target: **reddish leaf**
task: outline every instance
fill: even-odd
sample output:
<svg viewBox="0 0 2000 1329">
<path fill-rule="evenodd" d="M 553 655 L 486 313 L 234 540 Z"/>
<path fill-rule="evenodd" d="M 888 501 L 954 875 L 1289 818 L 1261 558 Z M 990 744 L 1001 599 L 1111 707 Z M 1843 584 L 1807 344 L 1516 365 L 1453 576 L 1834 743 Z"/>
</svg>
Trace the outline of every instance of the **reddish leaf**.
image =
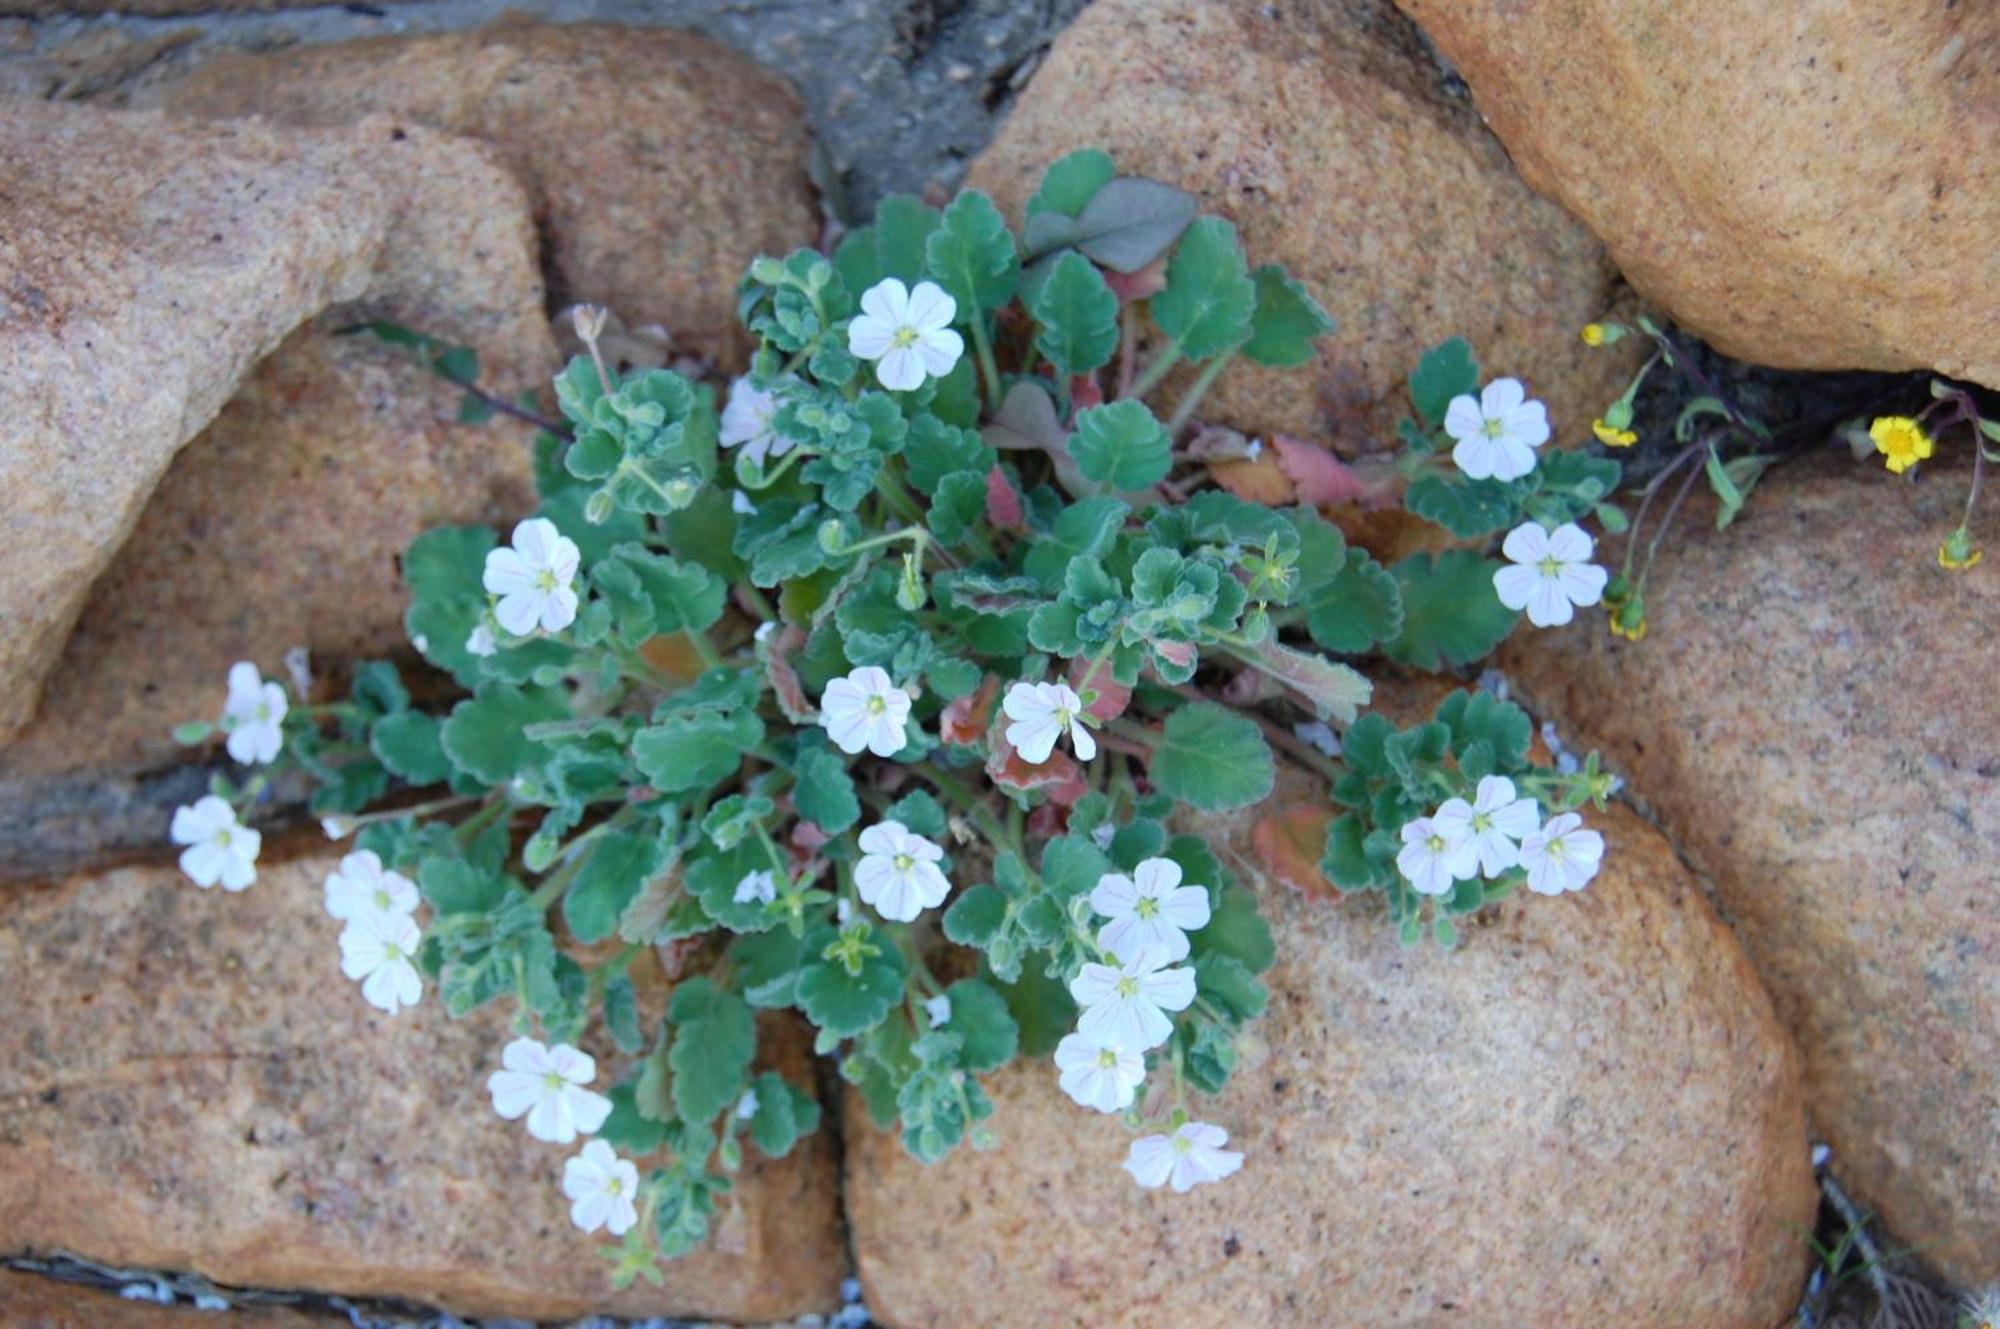
<svg viewBox="0 0 2000 1329">
<path fill-rule="evenodd" d="M 1021 499 L 1000 467 L 996 463 L 988 472 L 986 509 L 989 522 L 999 529 L 1013 531 L 1025 531 L 1025 519 Z"/>
<path fill-rule="evenodd" d="M 1086 713 L 1105 723 L 1117 719 L 1128 707 L 1133 690 L 1117 683 L 1107 668 L 1100 668 L 1091 683 L 1091 696 L 1086 705 Z M 1084 675 L 1089 672 L 1088 660 L 1077 659 L 1070 662 L 1069 677 L 1070 684 L 1080 691 Z"/>
<path fill-rule="evenodd" d="M 791 845 L 809 855 L 831 841 L 832 837 L 828 835 L 817 826 L 807 820 L 801 819 L 794 823 L 790 836 Z"/>
<path fill-rule="evenodd" d="M 944 743 L 962 746 L 976 746 L 985 736 L 991 721 L 993 705 L 999 686 L 998 678 L 989 677 L 975 693 L 956 699 L 947 704 L 940 716 L 940 738 Z"/>
<path fill-rule="evenodd" d="M 1331 812 L 1316 806 L 1299 805 L 1274 812 L 1261 819 L 1252 830 L 1253 849 L 1264 866 L 1274 877 L 1308 897 L 1329 899 L 1339 897 L 1339 891 L 1320 871 L 1319 863 L 1324 851 L 1326 832 L 1332 818 Z"/>
<path fill-rule="evenodd" d="M 989 753 L 986 770 L 990 778 L 1000 787 L 1020 791 L 1044 790 L 1052 801 L 1065 807 L 1073 804 L 1089 791 L 1079 765 L 1062 751 L 1052 751 L 1047 761 L 1037 765 L 1026 762 L 1005 738 L 1005 725 L 995 723 L 988 735 Z"/>
<path fill-rule="evenodd" d="M 1132 273 L 1121 273 L 1107 270 L 1102 273 L 1108 287 L 1125 303 L 1149 298 L 1164 289 L 1167 257 L 1163 255 L 1146 266 Z"/>
<path fill-rule="evenodd" d="M 764 663 L 766 674 L 783 712 L 795 725 L 817 723 L 820 710 L 807 699 L 797 671 L 790 661 L 790 654 L 805 644 L 806 634 L 800 628 L 787 626 L 768 634 L 756 644 L 757 653 Z"/>
<path fill-rule="evenodd" d="M 1073 412 L 1079 411 L 1104 404 L 1105 398 L 1102 388 L 1094 374 L 1073 376 L 1071 384 L 1071 403 Z"/>
<path fill-rule="evenodd" d="M 1330 451 L 1306 441 L 1279 434 L 1272 437 L 1271 446 L 1282 468 L 1295 487 L 1298 501 L 1315 507 L 1366 501 L 1370 489 L 1365 480 Z"/>
</svg>

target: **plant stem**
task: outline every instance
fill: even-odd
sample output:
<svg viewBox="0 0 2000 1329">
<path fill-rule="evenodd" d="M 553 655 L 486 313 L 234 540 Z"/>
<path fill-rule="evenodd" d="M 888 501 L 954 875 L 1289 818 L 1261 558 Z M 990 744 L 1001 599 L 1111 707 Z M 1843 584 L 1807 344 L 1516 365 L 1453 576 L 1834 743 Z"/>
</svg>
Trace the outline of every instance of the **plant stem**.
<svg viewBox="0 0 2000 1329">
<path fill-rule="evenodd" d="M 976 355 L 986 384 L 989 411 L 997 412 L 1001 404 L 1001 381 L 984 315 L 976 312 L 971 321 L 971 327 Z"/>
<path fill-rule="evenodd" d="M 1216 357 L 1207 364 L 1178 404 L 1165 427 L 1170 440 L 1177 438 L 1190 420 L 1195 409 L 1223 371 L 1235 358 L 1238 352 L 1233 349 Z"/>
<path fill-rule="evenodd" d="M 1183 357 L 1179 341 L 1170 341 L 1151 364 L 1130 385 L 1127 391 L 1121 393 L 1121 398 L 1143 398 L 1174 366 Z"/>
</svg>

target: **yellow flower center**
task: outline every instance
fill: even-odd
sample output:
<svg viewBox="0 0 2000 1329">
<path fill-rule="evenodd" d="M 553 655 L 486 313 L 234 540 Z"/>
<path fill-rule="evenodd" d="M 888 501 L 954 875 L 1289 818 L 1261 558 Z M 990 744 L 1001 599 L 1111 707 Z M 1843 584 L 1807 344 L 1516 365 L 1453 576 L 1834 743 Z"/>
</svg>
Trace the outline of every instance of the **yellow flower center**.
<svg viewBox="0 0 2000 1329">
<path fill-rule="evenodd" d="M 1505 429 L 1504 420 L 1488 418 L 1484 422 L 1482 428 L 1484 433 L 1487 437 L 1496 439 L 1502 436 Z"/>
<path fill-rule="evenodd" d="M 1171 1146 L 1175 1152 L 1184 1155 L 1190 1153 L 1193 1147 L 1192 1141 L 1176 1132 L 1170 1138 Z"/>
<path fill-rule="evenodd" d="M 1115 1050 L 1107 1047 L 1100 1050 L 1097 1060 L 1100 1067 L 1107 1069 L 1115 1068 L 1118 1063 L 1118 1056 Z"/>
<path fill-rule="evenodd" d="M 231 844 L 232 832 L 226 828 L 216 833 L 214 841 L 218 848 L 226 848 Z"/>
<path fill-rule="evenodd" d="M 536 588 L 545 593 L 552 593 L 558 589 L 558 582 L 552 570 L 544 569 L 537 574 L 535 581 Z"/>
<path fill-rule="evenodd" d="M 622 1196 L 624 1188 L 622 1178 L 614 1177 L 609 1179 L 606 1185 L 606 1193 L 613 1197 Z"/>
<path fill-rule="evenodd" d="M 912 856 L 906 853 L 898 853 L 893 856 L 892 863 L 895 870 L 900 873 L 908 873 L 913 867 L 915 861 Z"/>
<path fill-rule="evenodd" d="M 564 1088 L 567 1082 L 560 1073 L 551 1071 L 544 1074 L 544 1082 L 546 1087 L 551 1090 L 560 1090 Z"/>
<path fill-rule="evenodd" d="M 1567 851 L 1565 842 L 1561 837 L 1548 841 L 1545 847 L 1545 851 L 1550 860 L 1565 861 L 1567 857 Z"/>
<path fill-rule="evenodd" d="M 1137 902 L 1135 909 L 1136 916 L 1142 919 L 1151 919 L 1159 915 L 1159 905 L 1157 900 L 1149 897 L 1141 897 Z"/>
<path fill-rule="evenodd" d="M 865 704 L 866 711 L 871 715 L 880 715 L 886 712 L 886 699 L 878 695 L 869 697 Z"/>
<path fill-rule="evenodd" d="M 1427 850 L 1434 855 L 1439 855 L 1447 848 L 1447 842 L 1441 834 L 1434 832 L 1425 839 L 1424 844 Z"/>
<path fill-rule="evenodd" d="M 1119 996 L 1129 999 L 1138 996 L 1139 988 L 1137 980 L 1129 976 L 1121 976 L 1116 985 L 1116 990 Z"/>
<path fill-rule="evenodd" d="M 1545 554 L 1537 565 L 1538 569 L 1543 577 L 1552 579 L 1559 575 L 1562 566 L 1561 561 L 1551 554 Z"/>
<path fill-rule="evenodd" d="M 374 894 L 374 900 L 377 907 L 384 910 L 388 909 L 391 903 L 391 899 L 387 891 L 379 888 Z"/>
<path fill-rule="evenodd" d="M 892 346 L 899 348 L 907 348 L 916 344 L 919 339 L 919 333 L 914 327 L 904 326 L 896 329 L 891 338 Z"/>
</svg>

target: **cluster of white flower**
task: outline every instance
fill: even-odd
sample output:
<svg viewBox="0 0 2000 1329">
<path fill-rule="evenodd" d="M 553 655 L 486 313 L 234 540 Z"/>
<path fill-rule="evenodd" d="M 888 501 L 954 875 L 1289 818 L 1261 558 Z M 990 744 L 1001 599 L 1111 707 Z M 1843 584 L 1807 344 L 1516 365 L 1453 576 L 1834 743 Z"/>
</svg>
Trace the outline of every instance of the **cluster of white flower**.
<svg viewBox="0 0 2000 1329">
<path fill-rule="evenodd" d="M 821 697 L 819 721 L 837 747 L 851 755 L 867 751 L 881 758 L 897 755 L 907 744 L 906 724 L 913 699 L 880 667 L 866 665 L 828 683 Z M 1095 757 L 1098 743 L 1090 730 L 1083 700 L 1067 683 L 1017 682 L 1010 687 L 1001 705 L 1009 722 L 1005 730 L 1006 741 L 1031 765 L 1045 764 L 1066 732 L 1077 759 L 1087 762 Z"/>
<path fill-rule="evenodd" d="M 1055 1052 L 1060 1087 L 1078 1104 L 1107 1114 L 1131 1109 L 1146 1074 L 1145 1055 L 1172 1038 L 1173 1024 L 1168 1013 L 1185 1010 L 1196 998 L 1194 968 L 1183 963 L 1190 951 L 1188 934 L 1208 925 L 1211 913 L 1206 887 L 1183 884 L 1183 869 L 1171 859 L 1153 858 L 1142 861 L 1130 876 L 1114 873 L 1103 875 L 1089 897 L 1092 910 L 1105 921 L 1095 937 L 1104 962 L 1086 962 L 1069 986 L 1081 1012 L 1076 1031 L 1062 1038 Z M 1231 1175 L 1241 1167 L 1243 1154 L 1224 1149 L 1228 1133 L 1218 1126 L 1184 1121 L 1170 1133 L 1145 1135 L 1132 1143 L 1124 1167 L 1142 1187 L 1153 1188 L 1169 1182 L 1177 1192 Z"/>
<path fill-rule="evenodd" d="M 1437 897 L 1453 892 L 1456 882 L 1482 876 L 1490 880 L 1516 867 L 1525 868 L 1530 889 L 1549 896 L 1582 889 L 1600 870 L 1604 846 L 1601 833 L 1583 828 L 1580 815 L 1561 813 L 1543 825 L 1538 804 L 1531 798 L 1518 797 L 1513 781 L 1503 776 L 1486 776 L 1479 780 L 1472 803 L 1457 797 L 1445 801 L 1434 814 L 1405 823 L 1401 833 L 1403 844 L 1396 861 L 1399 872 L 1418 893 Z"/>
<path fill-rule="evenodd" d="M 546 518 L 531 518 L 516 524 L 509 545 L 487 552 L 481 581 L 486 591 L 496 597 L 491 616 L 501 629 L 515 636 L 528 636 L 538 631 L 559 633 L 574 621 L 580 600 L 574 585 L 581 559 L 579 547 Z M 491 655 L 497 645 L 490 626 L 483 622 L 475 628 L 465 647 L 475 655 Z"/>
<path fill-rule="evenodd" d="M 173 843 L 183 847 L 178 862 L 184 874 L 203 890 L 218 885 L 233 893 L 245 889 L 256 880 L 256 861 L 261 849 L 261 833 L 242 824 L 232 802 L 213 793 L 174 811 L 168 832 Z M 232 759 L 244 765 L 270 764 L 283 748 L 282 723 L 290 709 L 284 686 L 264 679 L 253 662 L 239 660 L 228 670 L 226 696 L 218 726 L 226 736 L 225 749 Z"/>
<path fill-rule="evenodd" d="M 385 867 L 375 852 L 363 850 L 346 855 L 324 883 L 326 912 L 345 925 L 339 939 L 343 974 L 360 983 L 365 1001 L 391 1015 L 416 1004 L 421 995 L 421 980 L 416 967 L 416 954 L 423 937 L 414 917 L 420 896 L 410 879 Z"/>
<path fill-rule="evenodd" d="M 502 1053 L 502 1070 L 494 1072 L 486 1082 L 496 1113 L 508 1120 L 524 1119 L 528 1132 L 537 1140 L 566 1145 L 600 1130 L 613 1109 L 610 1099 L 586 1087 L 597 1077 L 595 1059 L 570 1044 L 548 1046 L 532 1038 L 520 1037 L 507 1044 Z M 592 1139 L 564 1165 L 563 1186 L 574 1226 L 587 1233 L 603 1229 L 614 1237 L 624 1236 L 638 1221 L 639 1174 L 635 1164 L 620 1157 L 605 1141 Z"/>
<path fill-rule="evenodd" d="M 1517 612 L 1526 610 L 1530 622 L 1537 627 L 1559 626 L 1571 622 L 1574 608 L 1598 604 L 1609 576 L 1603 568 L 1589 564 L 1595 546 L 1590 536 L 1570 522 L 1551 532 L 1531 520 L 1510 531 L 1501 549 L 1512 565 L 1494 573 L 1495 590 L 1503 605 Z M 1499 378 L 1486 385 L 1478 397 L 1464 393 L 1448 404 L 1443 428 L 1454 441 L 1452 459 L 1468 478 L 1513 481 L 1534 472 L 1538 448 L 1549 440 L 1551 433 L 1544 404 L 1527 398 L 1524 386 L 1514 378 Z"/>
<path fill-rule="evenodd" d="M 1026 682 L 1012 684 L 1003 702 L 1003 711 L 1010 721 L 1004 736 L 1026 762 L 1037 765 L 1047 762 L 1058 740 L 1066 732 L 1078 761 L 1094 759 L 1098 745 L 1083 720 L 1084 702 L 1066 683 Z"/>
</svg>

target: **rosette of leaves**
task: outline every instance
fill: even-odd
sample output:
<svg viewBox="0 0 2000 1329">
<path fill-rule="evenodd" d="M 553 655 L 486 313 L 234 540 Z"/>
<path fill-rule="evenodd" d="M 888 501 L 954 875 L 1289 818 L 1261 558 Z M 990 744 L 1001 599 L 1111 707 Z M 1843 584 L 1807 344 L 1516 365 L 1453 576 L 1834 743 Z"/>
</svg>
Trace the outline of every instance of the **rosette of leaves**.
<svg viewBox="0 0 2000 1329">
<path fill-rule="evenodd" d="M 1234 230 L 1167 185 L 1117 176 L 1109 156 L 1084 151 L 1052 166 L 1017 237 L 984 194 L 967 190 L 943 210 L 895 197 L 833 252 L 758 258 L 738 291 L 742 320 L 758 342 L 749 386 L 772 395 L 775 444 L 760 461 L 719 453 L 715 390 L 660 369 L 617 375 L 580 356 L 555 381 L 565 431 L 537 444 L 538 511 L 581 547 L 581 606 L 573 625 L 475 653 L 467 644 L 490 612 L 480 570 L 499 533 L 476 525 L 428 532 L 405 555 L 411 641 L 463 694 L 440 712 L 419 708 L 386 665 L 362 670 L 349 703 L 293 717 L 293 753 L 322 781 L 316 807 L 354 813 L 391 795 L 357 841 L 417 882 L 431 912 L 421 964 L 453 1015 L 507 998 L 550 1040 L 599 1039 L 625 1054 L 603 1138 L 649 1163 L 642 1223 L 615 1254 L 616 1277 L 656 1276 L 653 1260 L 695 1245 L 747 1146 L 780 1157 L 819 1117 L 808 1089 L 757 1066 L 759 1012 L 798 1011 L 876 1116 L 925 1160 L 992 1138 L 980 1078 L 1020 1055 L 1045 1056 L 1076 1017 L 1065 984 L 1095 952 L 1089 894 L 1102 876 L 1163 856 L 1209 892 L 1213 921 L 1191 939 L 1199 994 L 1153 1066 L 1209 1093 L 1228 1081 L 1242 1025 L 1262 1013 L 1273 946 L 1252 892 L 1200 838 L 1175 830 L 1177 809 L 1247 809 L 1273 788 L 1274 750 L 1302 722 L 1352 727 L 1336 797 L 1366 814 L 1339 822 L 1328 860 L 1342 886 L 1385 889 L 1405 934 L 1414 908 L 1382 870 L 1381 845 L 1433 786 L 1524 762 L 1525 722 L 1472 707 L 1402 737 L 1361 716 L 1372 688 L 1349 658 L 1464 664 L 1489 651 L 1513 620 L 1493 601 L 1490 561 L 1465 550 L 1382 567 L 1310 508 L 1272 510 L 1212 487 L 1180 442 L 1204 391 L 1232 362 L 1299 365 L 1332 321 L 1282 268 L 1250 265 Z M 969 354 L 912 392 L 886 392 L 846 345 L 860 293 L 885 278 L 935 282 L 954 298 Z M 890 818 L 947 848 L 951 899 L 909 925 L 884 920 L 854 898 L 858 831 Z M 902 750 L 887 759 L 841 752 L 817 723 L 826 684 L 859 667 L 879 667 L 915 699 Z M 1103 750 L 1087 764 L 1062 751 L 1031 765 L 1007 742 L 1000 695 L 1016 681 L 1067 680 L 1080 693 Z M 1427 357 L 1415 396 L 1428 427 L 1473 368 L 1444 350 Z M 1510 511 L 1582 503 L 1580 482 L 1492 498 Z M 1152 402 L 1170 367 L 1193 363 L 1193 382 L 1169 410 Z M 681 980 L 661 1007 L 635 978 L 662 960 Z M 1456 531 L 1485 496 L 1425 505 Z M 1151 359 L 1120 357 L 1122 335 L 1150 328 Z M 950 1020 L 934 1028 L 924 1003 L 949 997 Z M 772 899 L 743 887 L 768 872 Z"/>
</svg>

